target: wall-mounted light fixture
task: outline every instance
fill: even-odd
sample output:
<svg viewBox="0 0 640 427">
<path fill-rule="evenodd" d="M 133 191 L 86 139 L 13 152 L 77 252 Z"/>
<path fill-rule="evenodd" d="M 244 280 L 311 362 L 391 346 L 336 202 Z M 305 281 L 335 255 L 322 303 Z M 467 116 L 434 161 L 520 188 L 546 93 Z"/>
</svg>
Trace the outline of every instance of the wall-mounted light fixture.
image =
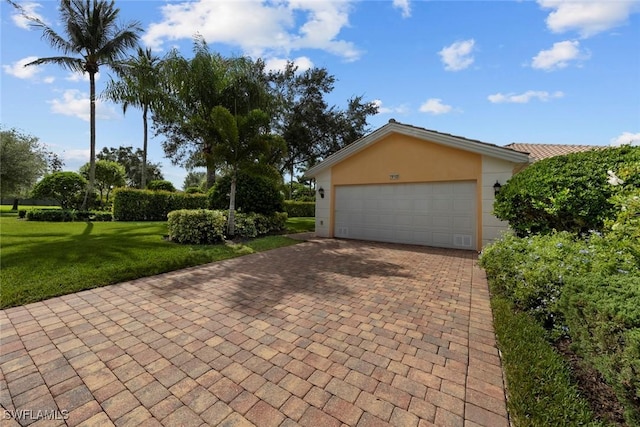
<svg viewBox="0 0 640 427">
<path fill-rule="evenodd" d="M 502 185 L 500 184 L 498 180 L 496 180 L 496 182 L 493 186 L 494 191 L 494 195 L 498 195 L 498 194 L 501 190 Z"/>
<path fill-rule="evenodd" d="M 325 191 L 321 186 L 318 190 L 318 192 L 321 198 L 324 198 L 325 194 Z"/>
</svg>

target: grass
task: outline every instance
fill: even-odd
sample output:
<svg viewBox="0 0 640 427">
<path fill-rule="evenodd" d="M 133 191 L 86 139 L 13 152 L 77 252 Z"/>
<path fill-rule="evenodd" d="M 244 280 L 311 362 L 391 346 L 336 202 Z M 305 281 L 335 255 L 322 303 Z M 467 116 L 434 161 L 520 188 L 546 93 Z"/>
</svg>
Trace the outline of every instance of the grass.
<svg viewBox="0 0 640 427">
<path fill-rule="evenodd" d="M 260 238 L 241 244 L 200 246 L 180 245 L 164 240 L 167 230 L 165 222 L 95 222 L 54 223 L 17 220 L 17 213 L 1 209 L 0 214 L 0 245 L 2 249 L 0 261 L 0 308 L 22 305 L 52 297 L 187 267 L 221 260 L 298 243 L 298 241 L 279 235 Z M 293 219 L 292 229 L 299 230 L 306 221 Z"/>
<path fill-rule="evenodd" d="M 506 377 L 508 396 L 508 407 L 513 425 L 517 427 L 552 426 L 599 426 L 604 425 L 596 421 L 586 400 L 580 395 L 574 382 L 569 368 L 562 357 L 544 340 L 545 330 L 525 313 L 514 313 L 511 305 L 504 297 L 492 296 L 492 304 L 495 329 L 502 355 L 502 362 Z"/>
<path fill-rule="evenodd" d="M 315 231 L 315 217 L 295 217 L 293 218 L 289 218 L 287 222 L 287 228 L 289 232 L 294 233 L 311 232 Z"/>
</svg>

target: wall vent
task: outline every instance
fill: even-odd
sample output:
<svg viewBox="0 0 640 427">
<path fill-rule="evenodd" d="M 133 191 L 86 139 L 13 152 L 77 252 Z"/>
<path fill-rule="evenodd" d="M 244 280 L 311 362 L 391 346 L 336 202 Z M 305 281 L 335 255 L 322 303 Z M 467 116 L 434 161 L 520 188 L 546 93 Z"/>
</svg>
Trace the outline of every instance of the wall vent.
<svg viewBox="0 0 640 427">
<path fill-rule="evenodd" d="M 470 235 L 454 234 L 454 246 L 460 247 L 471 248 L 472 244 L 472 236 Z"/>
</svg>

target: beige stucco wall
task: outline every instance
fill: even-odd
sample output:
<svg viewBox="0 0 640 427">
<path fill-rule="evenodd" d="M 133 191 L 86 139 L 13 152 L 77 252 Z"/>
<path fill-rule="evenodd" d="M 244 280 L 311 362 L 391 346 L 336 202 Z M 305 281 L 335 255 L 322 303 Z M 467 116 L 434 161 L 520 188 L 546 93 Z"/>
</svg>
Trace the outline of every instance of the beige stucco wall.
<svg viewBox="0 0 640 427">
<path fill-rule="evenodd" d="M 497 180 L 503 186 L 513 174 L 515 163 L 482 155 L 483 184 L 481 189 L 482 197 L 482 225 L 483 230 L 482 245 L 483 246 L 499 237 L 504 231 L 508 230 L 509 226 L 507 222 L 498 220 L 493 214 L 493 205 L 495 198 L 495 191 L 493 187 Z"/>
<path fill-rule="evenodd" d="M 481 155 L 449 147 L 400 134 L 391 134 L 356 154 L 337 164 L 332 169 L 332 185 L 376 184 L 424 182 L 443 181 L 478 180 L 481 176 Z M 391 179 L 390 175 L 398 175 L 397 179 Z"/>
<path fill-rule="evenodd" d="M 322 199 L 316 190 L 315 224 L 315 232 L 318 237 L 333 237 L 333 231 L 332 218 L 333 206 L 332 202 L 333 198 L 333 193 L 331 183 L 331 169 L 327 169 L 316 176 L 316 189 L 323 188 L 325 195 Z"/>
</svg>

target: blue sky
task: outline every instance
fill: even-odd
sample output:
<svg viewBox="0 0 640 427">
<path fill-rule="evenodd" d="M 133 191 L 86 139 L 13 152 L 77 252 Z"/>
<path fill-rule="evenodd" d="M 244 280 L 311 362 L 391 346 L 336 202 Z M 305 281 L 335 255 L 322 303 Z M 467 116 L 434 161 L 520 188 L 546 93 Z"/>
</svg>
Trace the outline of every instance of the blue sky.
<svg viewBox="0 0 640 427">
<path fill-rule="evenodd" d="M 501 145 L 513 142 L 608 145 L 640 141 L 640 2 L 540 0 L 536 1 L 324 1 L 320 0 L 220 1 L 208 0 L 190 1 L 118 0 L 122 21 L 138 20 L 145 30 L 140 43 L 154 49 L 160 56 L 175 46 L 187 57 L 191 55 L 193 34 L 200 33 L 213 49 L 225 55 L 240 54 L 263 58 L 271 68 L 280 68 L 286 59 L 297 61 L 301 68 L 326 67 L 338 80 L 329 102 L 344 108 L 347 98 L 360 95 L 379 104 L 381 112 L 369 121 L 372 130 L 394 118 L 400 122 Z M 58 54 L 3 1 L 1 6 L 1 99 L 0 122 L 4 128 L 16 128 L 37 137 L 64 158 L 67 170 L 77 170 L 89 158 L 88 79 L 51 65 L 25 68 L 21 65 L 34 59 Z M 98 105 L 97 147 L 142 146 L 141 112 L 130 108 L 123 117 L 120 106 L 103 102 Z M 186 170 L 171 165 L 161 149 L 162 135 L 150 140 L 149 160 L 162 163 L 165 177 L 181 188 Z M 55 1 L 28 1 L 21 5 L 61 32 Z M 109 78 L 109 70 L 104 67 L 97 82 L 99 92 Z"/>
</svg>

